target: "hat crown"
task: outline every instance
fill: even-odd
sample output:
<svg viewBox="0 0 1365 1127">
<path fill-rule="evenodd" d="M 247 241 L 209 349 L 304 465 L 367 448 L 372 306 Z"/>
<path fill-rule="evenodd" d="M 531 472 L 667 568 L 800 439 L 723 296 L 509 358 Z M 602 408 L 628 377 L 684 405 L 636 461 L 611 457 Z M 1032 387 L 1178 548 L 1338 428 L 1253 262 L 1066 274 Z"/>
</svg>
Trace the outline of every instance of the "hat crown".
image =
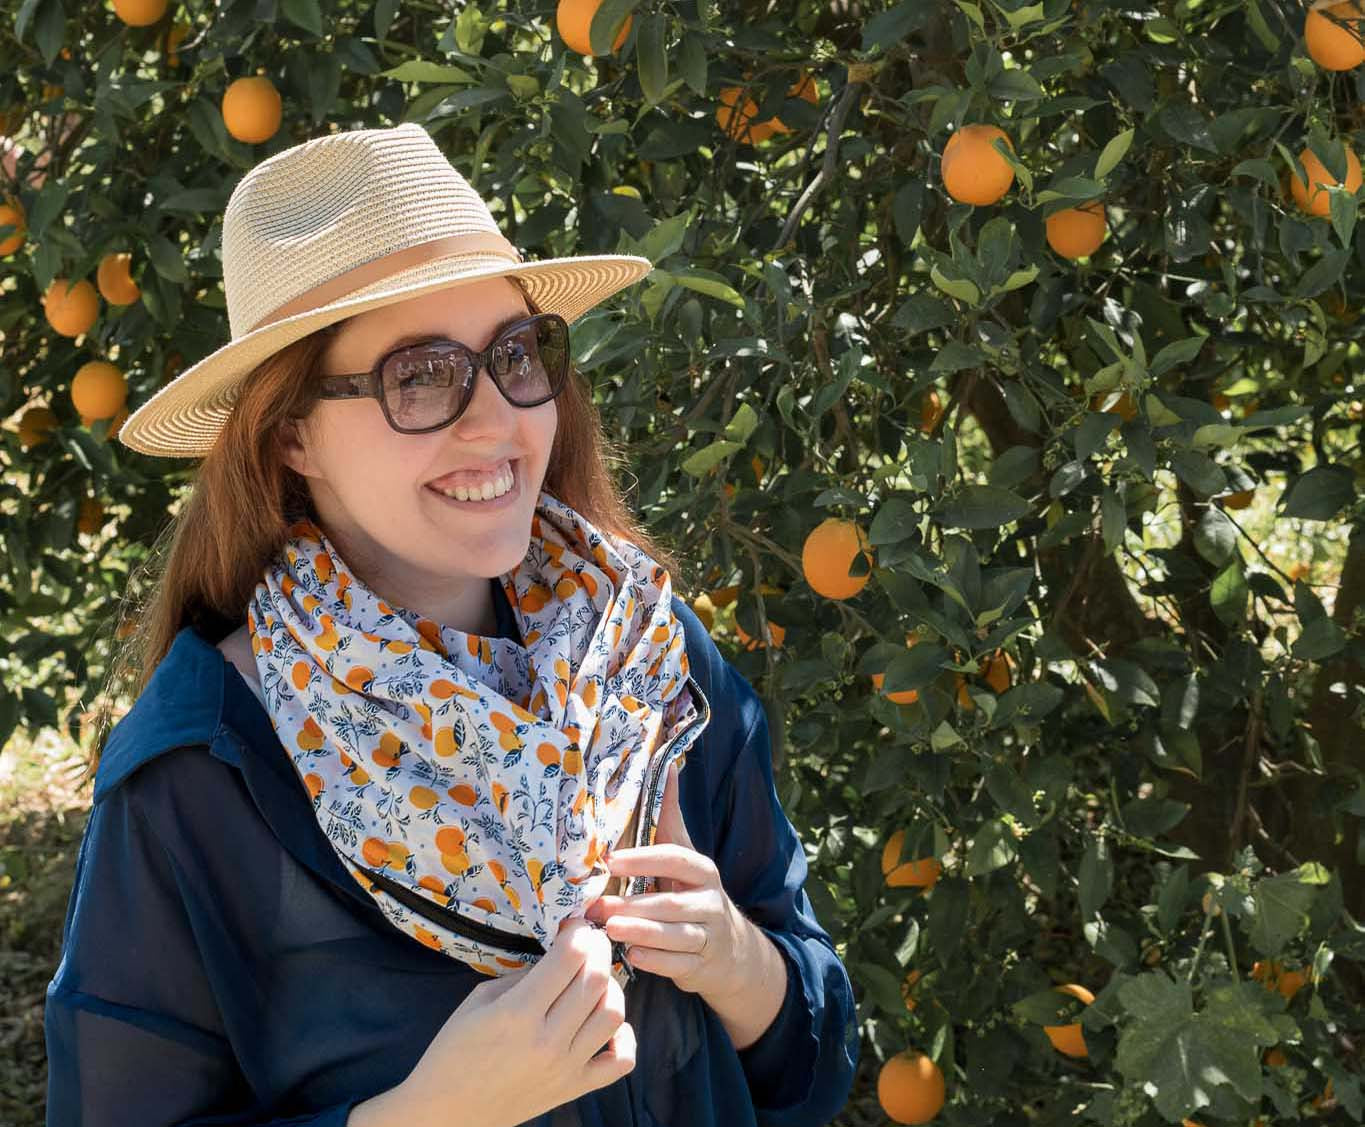
<svg viewBox="0 0 1365 1127">
<path fill-rule="evenodd" d="M 335 277 L 387 254 L 439 238 L 477 233 L 503 238 L 483 199 L 445 157 L 422 125 L 406 123 L 395 127 L 341 132 L 307 141 L 264 160 L 246 173 L 234 188 L 224 212 L 222 243 L 224 284 L 232 338 L 244 336 L 279 307 Z"/>
</svg>

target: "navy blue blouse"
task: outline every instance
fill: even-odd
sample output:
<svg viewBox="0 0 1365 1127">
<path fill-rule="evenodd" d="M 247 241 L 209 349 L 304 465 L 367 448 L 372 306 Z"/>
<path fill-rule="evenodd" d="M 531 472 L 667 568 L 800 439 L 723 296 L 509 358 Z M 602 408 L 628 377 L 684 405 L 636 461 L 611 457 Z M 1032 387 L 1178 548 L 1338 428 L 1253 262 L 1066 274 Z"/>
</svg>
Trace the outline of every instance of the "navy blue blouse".
<svg viewBox="0 0 1365 1127">
<path fill-rule="evenodd" d="M 47 1127 L 160 1127 L 216 1124 L 261 1127 L 344 1127 L 352 1106 L 402 1082 L 452 1012 L 485 976 L 396 930 L 349 874 L 326 839 L 260 700 L 212 641 L 187 625 L 112 733 L 100 761 L 63 929 L 62 958 L 46 990 Z M 695 847 L 714 859 L 731 900 L 777 944 L 788 970 L 782 1009 L 758 1041 L 738 1052 L 714 1010 L 667 978 L 640 969 L 626 989 L 626 1017 L 637 1034 L 633 1072 L 529 1121 L 524 1127 L 814 1127 L 829 1123 L 847 1101 L 859 1053 L 855 1003 L 848 975 L 804 892 L 807 858 L 774 788 L 766 716 L 756 692 L 723 656 L 691 609 L 675 595 L 672 608 L 684 625 L 691 671 L 711 705 L 712 719 L 678 776 L 680 807 Z M 499 583 L 493 582 L 499 637 L 521 636 Z"/>
</svg>

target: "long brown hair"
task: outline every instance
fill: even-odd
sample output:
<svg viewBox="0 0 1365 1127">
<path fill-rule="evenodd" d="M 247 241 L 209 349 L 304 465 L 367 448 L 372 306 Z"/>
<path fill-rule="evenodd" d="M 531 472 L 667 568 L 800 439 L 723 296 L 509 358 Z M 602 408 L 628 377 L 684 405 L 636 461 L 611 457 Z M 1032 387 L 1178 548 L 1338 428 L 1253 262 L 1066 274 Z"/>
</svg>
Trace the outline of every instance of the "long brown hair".
<svg viewBox="0 0 1365 1127">
<path fill-rule="evenodd" d="M 318 520 L 304 478 L 283 461 L 281 440 L 283 423 L 305 419 L 317 405 L 317 367 L 328 344 L 345 320 L 330 324 L 278 351 L 245 377 L 232 411 L 210 452 L 200 461 L 191 490 L 180 508 L 155 539 L 147 559 L 134 573 L 122 600 L 106 676 L 91 718 L 94 724 L 89 769 L 93 774 L 115 720 L 115 696 L 139 696 L 181 629 L 188 624 L 215 642 L 245 622 L 247 605 L 264 569 L 282 548 L 292 524 L 303 515 Z M 615 480 L 614 470 L 625 462 L 624 451 L 607 439 L 584 377 L 572 365 L 566 386 L 555 400 L 559 419 L 542 488 L 578 511 L 597 527 L 634 543 L 669 571 L 676 589 L 680 563 L 634 516 Z M 522 291 L 533 314 L 542 311 L 518 278 L 508 276 Z"/>
</svg>

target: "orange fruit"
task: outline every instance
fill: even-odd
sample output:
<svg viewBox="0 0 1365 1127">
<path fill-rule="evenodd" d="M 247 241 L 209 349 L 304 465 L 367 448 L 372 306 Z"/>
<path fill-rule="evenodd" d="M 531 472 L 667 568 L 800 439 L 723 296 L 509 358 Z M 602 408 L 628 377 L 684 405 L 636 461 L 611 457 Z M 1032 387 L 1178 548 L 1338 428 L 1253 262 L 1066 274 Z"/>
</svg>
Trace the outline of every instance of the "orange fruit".
<svg viewBox="0 0 1365 1127">
<path fill-rule="evenodd" d="M 1265 1064 L 1269 1067 L 1282 1067 L 1287 1063 L 1287 1059 L 1284 1053 L 1277 1046 L 1266 1051 L 1263 1058 Z"/>
<path fill-rule="evenodd" d="M 988 684 L 996 694 L 1002 693 L 1008 689 L 1012 682 L 1013 660 L 1004 650 L 998 650 L 983 664 L 982 675 Z"/>
<path fill-rule="evenodd" d="M 729 605 L 735 601 L 740 589 L 740 585 L 733 585 L 709 591 L 709 599 L 714 608 L 722 608 Z"/>
<path fill-rule="evenodd" d="M 1286 574 L 1291 581 L 1296 581 L 1304 578 L 1310 573 L 1310 564 L 1300 561 L 1293 564 L 1287 569 Z"/>
<path fill-rule="evenodd" d="M 559 0 L 556 10 L 556 28 L 567 47 L 580 55 L 593 56 L 589 35 L 590 27 L 594 16 L 601 4 L 601 0 Z M 627 37 L 634 18 L 629 14 L 622 24 L 611 49 L 613 54 L 620 49 Z"/>
<path fill-rule="evenodd" d="M 854 521 L 830 516 L 807 535 L 802 551 L 802 566 L 804 577 L 813 590 L 827 598 L 839 600 L 850 598 L 863 589 L 872 572 L 856 577 L 847 574 L 860 549 L 871 567 L 874 560 L 868 550 L 870 546 L 865 533 Z"/>
<path fill-rule="evenodd" d="M 26 239 L 26 216 L 22 203 L 16 198 L 7 202 L 0 204 L 0 227 L 13 226 L 14 230 L 8 234 L 0 234 L 0 258 L 17 252 Z"/>
<path fill-rule="evenodd" d="M 1210 398 L 1210 403 L 1220 412 L 1228 410 L 1231 406 L 1231 400 L 1226 394 L 1220 391 L 1215 391 Z"/>
<path fill-rule="evenodd" d="M 773 129 L 769 124 L 750 122 L 757 111 L 757 103 L 738 86 L 724 86 L 719 93 L 720 104 L 715 113 L 717 122 L 729 137 L 744 143 L 755 144 L 771 135 Z M 736 103 L 742 96 L 743 102 L 736 109 Z"/>
<path fill-rule="evenodd" d="M 221 101 L 221 113 L 225 126 L 232 137 L 245 143 L 259 143 L 268 140 L 278 131 L 282 120 L 282 98 L 270 78 L 261 74 L 237 78 L 227 88 Z"/>
<path fill-rule="evenodd" d="M 51 431 L 58 426 L 58 417 L 48 406 L 39 405 L 28 408 L 20 418 L 18 425 L 18 433 L 21 445 L 25 450 L 46 441 Z"/>
<path fill-rule="evenodd" d="M 117 436 L 123 423 L 129 417 L 130 409 L 125 405 L 110 419 L 106 433 L 106 438 L 112 438 Z M 82 426 L 92 427 L 99 419 L 95 416 L 81 415 Z"/>
<path fill-rule="evenodd" d="M 87 280 L 81 279 L 68 288 L 66 277 L 53 278 L 43 298 L 44 312 L 50 326 L 61 335 L 75 338 L 88 331 L 98 318 L 99 297 L 93 285 Z"/>
<path fill-rule="evenodd" d="M 712 630 L 714 623 L 714 606 L 707 594 L 703 593 L 695 598 L 691 605 L 693 610 L 708 632 Z"/>
<path fill-rule="evenodd" d="M 1328 18 L 1328 12 L 1340 20 L 1360 20 L 1364 14 L 1356 3 L 1344 2 L 1333 5 L 1324 12 L 1320 9 L 1310 10 L 1307 14 L 1304 27 L 1305 46 L 1309 55 L 1317 65 L 1327 70 L 1340 71 L 1352 69 L 1365 60 L 1365 46 L 1353 31 L 1364 30 L 1358 23 L 1351 27 L 1343 26 Z"/>
<path fill-rule="evenodd" d="M 1065 1055 L 1077 1058 L 1088 1058 L 1088 1049 L 1085 1043 L 1081 1024 L 1076 1022 L 1066 1024 L 1054 1025 L 1044 1025 L 1044 1030 L 1055 1049 Z M 1094 998 L 1093 993 L 1080 984 L 1069 983 L 1053 987 L 1056 991 L 1070 995 L 1086 1005 L 1092 1004 Z"/>
<path fill-rule="evenodd" d="M 1092 200 L 1078 207 L 1064 208 L 1049 215 L 1045 220 L 1046 238 L 1051 248 L 1061 257 L 1072 259 L 1089 256 L 1102 244 L 1106 230 L 1105 211 L 1099 200 Z"/>
<path fill-rule="evenodd" d="M 908 1048 L 886 1060 L 879 1071 L 877 1083 L 878 1101 L 885 1114 L 897 1124 L 925 1124 L 937 1117 L 945 1102 L 946 1094 L 944 1077 L 938 1065 L 926 1055 L 916 1050 Z"/>
<path fill-rule="evenodd" d="M 1295 173 L 1291 174 L 1290 183 L 1292 196 L 1302 211 L 1324 218 L 1330 214 L 1330 198 L 1326 188 L 1335 187 L 1338 183 L 1327 170 L 1321 161 L 1309 148 L 1305 148 L 1299 158 L 1309 178 L 1311 189 Z M 1348 143 L 1345 148 L 1347 164 L 1345 187 L 1354 194 L 1360 187 L 1362 182 L 1362 172 L 1360 162 Z"/>
<path fill-rule="evenodd" d="M 761 640 L 752 638 L 736 621 L 735 628 L 738 639 L 744 645 L 746 650 L 752 651 L 758 648 L 767 648 Z M 775 648 L 781 648 L 785 634 L 785 628 L 779 624 L 769 621 L 768 626 Z"/>
<path fill-rule="evenodd" d="M 102 258 L 97 269 L 96 283 L 100 293 L 111 305 L 127 305 L 137 301 L 140 296 L 140 289 L 130 274 L 131 254 L 112 252 Z"/>
<path fill-rule="evenodd" d="M 126 25 L 138 27 L 154 24 L 164 15 L 167 7 L 167 0 L 112 0 L 115 13 Z"/>
<path fill-rule="evenodd" d="M 963 126 L 953 133 L 943 149 L 940 172 L 945 190 L 955 201 L 979 205 L 993 204 L 1005 195 L 1014 180 L 1014 169 L 992 145 L 996 138 L 1003 139 L 1012 152 L 1014 147 L 1007 134 L 999 127 L 987 124 L 972 124 Z"/>
<path fill-rule="evenodd" d="M 885 842 L 881 856 L 880 865 L 889 887 L 919 887 L 930 889 L 937 883 L 942 871 L 942 865 L 936 857 L 930 856 L 900 862 L 900 856 L 905 836 L 905 829 L 897 829 Z"/>
<path fill-rule="evenodd" d="M 104 510 L 100 501 L 91 497 L 84 497 L 81 502 L 79 513 L 76 524 L 77 529 L 83 533 L 92 535 L 98 532 L 104 523 Z"/>
<path fill-rule="evenodd" d="M 1242 510 L 1249 507 L 1254 497 L 1254 490 L 1244 490 L 1228 494 L 1222 498 L 1224 507 L 1236 510 Z"/>
<path fill-rule="evenodd" d="M 921 972 L 916 969 L 909 972 L 901 985 L 901 991 L 907 1010 L 913 1012 L 917 1005 L 917 1001 L 913 996 L 917 984 L 921 976 Z"/>
<path fill-rule="evenodd" d="M 1137 407 L 1130 393 L 1124 390 L 1109 406 L 1102 406 L 1110 397 L 1111 393 L 1099 393 L 1091 399 L 1091 406 L 1093 410 L 1117 414 L 1126 421 L 1130 421 L 1137 416 Z"/>
<path fill-rule="evenodd" d="M 921 400 L 920 425 L 921 431 L 926 434 L 932 433 L 944 411 L 942 400 L 937 390 L 930 387 L 924 394 Z"/>
<path fill-rule="evenodd" d="M 90 420 L 112 418 L 126 403 L 128 387 L 126 378 L 121 370 L 107 361 L 93 360 L 81 365 L 72 381 L 71 396 L 73 404 L 84 419 Z"/>
</svg>

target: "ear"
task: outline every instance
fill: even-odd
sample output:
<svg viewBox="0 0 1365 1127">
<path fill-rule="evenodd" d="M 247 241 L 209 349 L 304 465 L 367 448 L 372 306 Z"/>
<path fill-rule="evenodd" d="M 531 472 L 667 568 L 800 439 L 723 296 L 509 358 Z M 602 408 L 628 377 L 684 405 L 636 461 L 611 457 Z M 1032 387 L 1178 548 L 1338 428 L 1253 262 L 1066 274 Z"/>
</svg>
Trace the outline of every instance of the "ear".
<svg viewBox="0 0 1365 1127">
<path fill-rule="evenodd" d="M 281 456 L 284 462 L 297 473 L 305 477 L 313 476 L 306 444 L 303 438 L 300 420 L 287 419 L 280 424 L 278 439 Z"/>
</svg>

